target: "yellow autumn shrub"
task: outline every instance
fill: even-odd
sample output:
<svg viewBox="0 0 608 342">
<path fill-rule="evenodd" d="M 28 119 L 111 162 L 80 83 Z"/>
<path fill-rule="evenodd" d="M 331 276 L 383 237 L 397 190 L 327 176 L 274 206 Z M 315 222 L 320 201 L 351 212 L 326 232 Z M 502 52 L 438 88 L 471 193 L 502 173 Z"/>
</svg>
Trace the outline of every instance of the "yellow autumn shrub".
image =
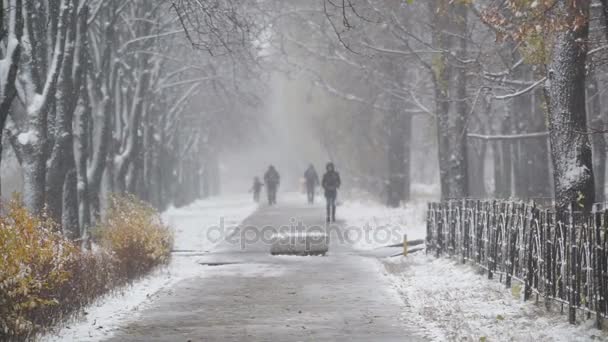
<svg viewBox="0 0 608 342">
<path fill-rule="evenodd" d="M 28 340 L 46 328 L 77 312 L 100 296 L 143 275 L 154 267 L 168 262 L 173 241 L 171 231 L 162 224 L 159 214 L 151 206 L 130 196 L 113 196 L 105 220 L 97 227 L 98 248 L 88 250 L 64 237 L 59 226 L 46 217 L 38 217 L 29 213 L 17 197 L 6 206 L 5 214 L 0 215 L 0 341 Z"/>
<path fill-rule="evenodd" d="M 110 199 L 109 207 L 105 219 L 96 229 L 97 240 L 101 246 L 112 253 L 116 260 L 118 269 L 121 275 L 127 278 L 132 279 L 146 273 L 156 266 L 168 263 L 173 243 L 173 235 L 169 228 L 163 224 L 159 214 L 152 206 L 130 195 L 113 195 Z"/>
<path fill-rule="evenodd" d="M 36 312 L 41 312 L 59 305 L 59 299 L 54 291 L 70 281 L 71 273 L 70 267 L 80 258 L 80 251 L 74 244 L 63 238 L 57 227 L 51 220 L 30 215 L 17 198 L 9 203 L 6 215 L 0 216 L 0 336 L 17 336 L 26 334 L 34 329 L 36 324 L 34 316 Z"/>
</svg>

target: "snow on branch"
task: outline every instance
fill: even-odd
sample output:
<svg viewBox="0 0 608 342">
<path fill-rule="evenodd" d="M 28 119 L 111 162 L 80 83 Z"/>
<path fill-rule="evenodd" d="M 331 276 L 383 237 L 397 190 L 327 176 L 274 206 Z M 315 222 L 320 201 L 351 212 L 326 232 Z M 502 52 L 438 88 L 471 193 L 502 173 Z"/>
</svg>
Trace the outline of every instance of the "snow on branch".
<svg viewBox="0 0 608 342">
<path fill-rule="evenodd" d="M 211 0 L 207 1 L 191 0 L 172 0 L 172 8 L 175 12 L 186 36 L 193 48 L 207 51 L 212 55 L 218 55 L 231 54 L 239 47 L 247 46 L 251 40 L 251 33 L 254 32 L 253 21 L 250 17 L 253 11 L 247 11 L 256 5 L 240 0 Z"/>
<path fill-rule="evenodd" d="M 534 89 L 539 85 L 546 81 L 547 77 L 543 77 L 543 78 L 535 82 L 526 88 L 520 90 L 514 93 L 507 94 L 505 95 L 493 96 L 493 99 L 500 100 L 505 100 L 509 99 L 526 94 Z"/>
<path fill-rule="evenodd" d="M 535 132 L 533 133 L 527 133 L 507 135 L 491 135 L 471 134 L 467 134 L 467 137 L 477 139 L 489 141 L 496 140 L 513 140 L 528 139 L 533 138 L 548 137 L 549 132 Z"/>
</svg>

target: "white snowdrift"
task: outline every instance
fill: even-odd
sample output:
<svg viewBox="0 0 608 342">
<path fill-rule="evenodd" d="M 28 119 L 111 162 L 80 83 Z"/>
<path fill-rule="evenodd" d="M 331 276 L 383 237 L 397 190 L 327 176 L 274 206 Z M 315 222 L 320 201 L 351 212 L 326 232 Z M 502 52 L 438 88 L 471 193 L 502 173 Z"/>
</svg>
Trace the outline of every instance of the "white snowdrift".
<svg viewBox="0 0 608 342">
<path fill-rule="evenodd" d="M 592 319 L 578 326 L 568 325 L 566 317 L 558 312 L 547 312 L 542 305 L 535 305 L 533 301 L 524 302 L 517 298 L 521 291 L 516 289 L 512 291 L 505 289 L 504 285 L 495 280 L 491 281 L 476 272 L 473 266 L 460 264 L 450 259 L 432 257 L 420 252 L 404 257 L 388 258 L 382 259 L 386 267 L 384 271 L 402 298 L 405 308 L 401 319 L 418 329 L 420 335 L 435 341 L 582 341 L 608 339 L 608 335 L 594 328 Z M 421 202 L 409 204 L 404 208 L 390 209 L 374 202 L 346 202 L 339 213 L 346 219 L 346 224 L 351 227 L 364 227 L 373 231 L 392 226 L 395 243 L 401 242 L 402 235 L 407 234 L 409 240 L 425 238 L 426 232 L 425 222 L 426 204 Z M 368 250 L 388 244 L 373 240 L 355 242 L 354 247 L 363 250 Z M 399 253 L 399 249 L 395 247 L 394 252 Z"/>
<path fill-rule="evenodd" d="M 535 305 L 533 301 L 524 302 L 520 299 L 522 294 L 518 287 L 508 291 L 504 285 L 495 280 L 488 280 L 486 276 L 478 274 L 472 266 L 459 264 L 455 261 L 443 258 L 437 258 L 420 253 L 385 261 L 389 277 L 402 296 L 406 306 L 402 315 L 404 319 L 419 329 L 422 335 L 434 340 L 471 341 L 573 341 L 605 340 L 608 336 L 604 332 L 593 328 L 593 319 L 576 326 L 568 324 L 566 316 L 555 312 L 546 311 L 543 304 Z"/>
<path fill-rule="evenodd" d="M 345 219 L 347 228 L 346 231 L 354 238 L 350 240 L 354 248 L 362 250 L 367 250 L 382 246 L 394 244 L 402 242 L 404 234 L 407 234 L 408 240 L 424 239 L 426 235 L 426 229 L 424 225 L 426 210 L 426 202 L 413 202 L 407 205 L 403 208 L 388 208 L 372 201 L 346 201 L 338 210 L 338 216 Z M 355 236 L 356 232 L 361 232 L 360 236 Z"/>
</svg>

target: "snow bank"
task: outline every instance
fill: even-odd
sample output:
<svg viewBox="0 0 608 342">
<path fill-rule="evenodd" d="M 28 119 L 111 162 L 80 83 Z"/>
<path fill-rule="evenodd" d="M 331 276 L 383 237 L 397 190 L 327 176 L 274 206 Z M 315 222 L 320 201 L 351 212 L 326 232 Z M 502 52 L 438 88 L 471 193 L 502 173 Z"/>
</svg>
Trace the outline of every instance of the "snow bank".
<svg viewBox="0 0 608 342">
<path fill-rule="evenodd" d="M 338 210 L 338 216 L 345 219 L 347 228 L 346 231 L 354 239 L 350 239 L 354 248 L 362 250 L 367 250 L 382 246 L 403 242 L 403 235 L 407 234 L 408 240 L 424 239 L 426 235 L 425 217 L 426 213 L 426 203 L 422 202 L 413 202 L 408 204 L 402 208 L 388 208 L 376 202 L 370 201 L 346 201 Z"/>
<path fill-rule="evenodd" d="M 225 231 L 238 225 L 257 208 L 257 204 L 253 203 L 250 195 L 235 195 L 198 201 L 184 208 L 170 208 L 161 215 L 164 222 L 174 229 L 175 233 L 175 238 L 174 249 L 178 251 L 188 250 L 201 251 L 209 251 L 218 241 L 222 237 L 217 234 L 221 230 Z"/>
<path fill-rule="evenodd" d="M 169 266 L 158 270 L 128 287 L 102 298 L 96 303 L 87 308 L 82 316 L 65 324 L 56 331 L 42 337 L 40 341 L 99 341 L 110 337 L 120 326 L 124 326 L 138 317 L 138 312 L 154 302 L 161 290 L 170 288 L 178 282 L 188 278 L 205 276 L 209 269 L 201 266 L 198 262 L 199 258 L 191 254 L 175 253 Z M 225 228 L 237 225 L 253 212 L 257 207 L 251 200 L 249 195 L 240 195 L 202 200 L 184 208 L 169 208 L 162 216 L 164 222 L 174 229 L 175 235 L 175 251 L 195 251 L 203 254 L 211 249 L 218 241 L 209 238 L 209 230 L 223 223 Z M 256 274 L 263 273 L 264 270 L 258 270 Z"/>
<path fill-rule="evenodd" d="M 473 267 L 459 264 L 449 259 L 431 257 L 420 253 L 392 260 L 386 259 L 385 264 L 394 285 L 403 297 L 406 307 L 402 315 L 404 319 L 418 328 L 422 335 L 434 340 L 480 341 L 587 341 L 591 339 L 602 340 L 608 338 L 607 334 L 594 328 L 592 319 L 577 326 L 569 325 L 565 315 L 546 311 L 543 304 L 535 305 L 533 301 L 525 302 L 519 299 L 523 295 L 518 287 L 508 290 L 496 280 L 492 281 L 477 273 Z"/>
</svg>

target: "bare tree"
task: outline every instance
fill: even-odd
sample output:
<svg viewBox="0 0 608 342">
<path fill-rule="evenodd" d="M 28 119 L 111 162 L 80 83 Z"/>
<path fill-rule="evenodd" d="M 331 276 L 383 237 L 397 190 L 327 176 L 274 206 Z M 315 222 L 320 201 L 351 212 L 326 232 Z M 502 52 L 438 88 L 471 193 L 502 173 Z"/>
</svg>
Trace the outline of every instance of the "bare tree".
<svg viewBox="0 0 608 342">
<path fill-rule="evenodd" d="M 49 152 L 49 120 L 54 119 L 55 96 L 66 49 L 67 32 L 73 18 L 72 13 L 75 9 L 71 1 L 65 0 L 54 2 L 49 2 L 44 6 L 37 6 L 35 1 L 28 0 L 23 2 L 21 18 L 25 24 L 23 38 L 28 40 L 29 44 L 23 45 L 22 55 L 27 62 L 21 63 L 16 84 L 17 91 L 20 102 L 20 108 L 11 112 L 13 121 L 9 128 L 12 143 L 24 171 L 24 200 L 29 209 L 36 213 L 41 213 L 45 205 L 46 181 L 46 163 Z M 49 21 L 49 30 L 43 24 L 45 20 Z"/>
</svg>

